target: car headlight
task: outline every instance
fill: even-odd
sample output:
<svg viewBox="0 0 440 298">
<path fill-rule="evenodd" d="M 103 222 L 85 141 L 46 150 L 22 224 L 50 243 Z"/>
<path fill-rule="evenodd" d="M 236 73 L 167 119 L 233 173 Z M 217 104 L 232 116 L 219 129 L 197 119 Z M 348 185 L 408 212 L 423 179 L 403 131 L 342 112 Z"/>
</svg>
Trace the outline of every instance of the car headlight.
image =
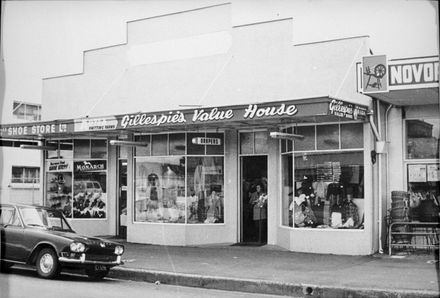
<svg viewBox="0 0 440 298">
<path fill-rule="evenodd" d="M 114 253 L 117 255 L 122 255 L 124 251 L 124 247 L 123 246 L 119 246 L 119 245 L 115 247 Z"/>
<path fill-rule="evenodd" d="M 74 242 L 70 244 L 70 249 L 72 252 L 76 252 L 80 253 L 85 251 L 85 245 L 82 243 L 78 242 Z"/>
</svg>

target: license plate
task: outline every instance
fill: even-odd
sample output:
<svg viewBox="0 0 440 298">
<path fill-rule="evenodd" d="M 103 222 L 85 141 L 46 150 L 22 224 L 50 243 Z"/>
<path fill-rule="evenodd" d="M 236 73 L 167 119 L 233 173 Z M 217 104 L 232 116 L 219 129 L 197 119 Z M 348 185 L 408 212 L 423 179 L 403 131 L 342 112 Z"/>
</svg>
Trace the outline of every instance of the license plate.
<svg viewBox="0 0 440 298">
<path fill-rule="evenodd" d="M 102 265 L 95 265 L 95 270 L 98 271 L 103 271 L 107 270 L 106 266 Z"/>
</svg>

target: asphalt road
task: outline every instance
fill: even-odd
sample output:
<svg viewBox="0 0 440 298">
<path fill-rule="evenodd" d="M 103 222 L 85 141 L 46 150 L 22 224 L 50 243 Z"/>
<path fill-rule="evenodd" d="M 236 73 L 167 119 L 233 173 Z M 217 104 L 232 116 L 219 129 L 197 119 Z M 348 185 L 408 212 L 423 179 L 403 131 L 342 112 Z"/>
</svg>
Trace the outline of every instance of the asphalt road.
<svg viewBox="0 0 440 298">
<path fill-rule="evenodd" d="M 0 298 L 71 298 L 96 298 L 100 297 L 111 298 L 131 297 L 135 298 L 139 297 L 184 298 L 211 297 L 214 298 L 234 298 L 255 297 L 259 298 L 280 297 L 276 296 L 227 291 L 211 290 L 196 288 L 166 285 L 162 284 L 156 285 L 152 283 L 121 280 L 107 278 L 101 281 L 89 281 L 86 276 L 73 274 L 63 274 L 56 280 L 45 280 L 37 277 L 36 271 L 19 268 L 13 268 L 11 273 L 6 274 L 0 273 Z"/>
</svg>

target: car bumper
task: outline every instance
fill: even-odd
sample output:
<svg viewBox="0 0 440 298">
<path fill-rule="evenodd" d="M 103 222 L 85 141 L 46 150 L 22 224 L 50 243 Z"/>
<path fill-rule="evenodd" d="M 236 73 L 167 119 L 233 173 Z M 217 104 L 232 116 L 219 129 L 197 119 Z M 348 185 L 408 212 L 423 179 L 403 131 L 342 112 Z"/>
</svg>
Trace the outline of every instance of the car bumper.
<svg viewBox="0 0 440 298">
<path fill-rule="evenodd" d="M 79 258 L 74 258 L 64 257 L 62 256 L 58 258 L 59 262 L 73 264 L 95 265 L 100 265 L 113 266 L 122 265 L 123 263 L 121 256 L 117 256 L 115 261 L 106 261 L 90 260 L 86 259 L 86 254 L 81 254 Z"/>
</svg>

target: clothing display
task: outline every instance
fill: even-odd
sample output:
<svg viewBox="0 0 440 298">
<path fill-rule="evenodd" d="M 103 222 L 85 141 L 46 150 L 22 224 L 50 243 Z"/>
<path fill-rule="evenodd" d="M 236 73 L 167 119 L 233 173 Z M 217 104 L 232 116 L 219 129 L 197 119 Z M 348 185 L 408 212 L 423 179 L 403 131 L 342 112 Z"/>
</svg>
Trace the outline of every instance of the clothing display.
<svg viewBox="0 0 440 298">
<path fill-rule="evenodd" d="M 326 182 L 322 180 L 314 181 L 305 176 L 297 190 L 298 194 L 289 205 L 289 220 L 295 227 L 340 228 L 360 228 L 360 222 L 358 206 L 352 200 L 351 188 L 345 189 L 342 183 L 330 182 Z M 336 168 L 340 167 L 336 163 Z M 333 162 L 331 165 L 335 165 Z"/>
<path fill-rule="evenodd" d="M 347 200 L 343 205 L 343 216 L 346 220 L 347 221 L 351 218 L 353 221 L 353 226 L 356 226 L 359 222 L 359 217 L 358 208 L 351 200 Z"/>
<path fill-rule="evenodd" d="M 214 190 L 210 196 L 209 195 L 205 223 L 211 223 L 222 222 L 223 213 L 222 210 L 222 204 L 221 200 L 215 192 Z"/>
</svg>

